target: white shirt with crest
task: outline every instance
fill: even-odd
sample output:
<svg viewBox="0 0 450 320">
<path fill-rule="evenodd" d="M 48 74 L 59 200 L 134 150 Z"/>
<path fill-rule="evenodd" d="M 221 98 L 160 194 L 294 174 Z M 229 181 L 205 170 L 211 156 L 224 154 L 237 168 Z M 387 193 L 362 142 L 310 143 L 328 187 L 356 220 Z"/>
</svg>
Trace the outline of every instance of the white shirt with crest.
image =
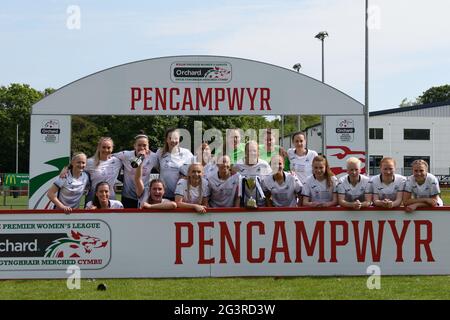
<svg viewBox="0 0 450 320">
<path fill-rule="evenodd" d="M 413 175 L 408 177 L 404 188 L 404 192 L 412 193 L 411 194 L 413 198 L 430 198 L 437 195 L 440 196 L 440 190 L 439 183 L 437 179 L 433 174 L 427 173 L 426 179 L 422 185 L 418 184 Z M 443 200 L 438 196 L 438 205 L 443 207 Z"/>
<path fill-rule="evenodd" d="M 262 183 L 263 191 L 271 193 L 272 202 L 275 207 L 297 207 L 297 195 L 301 192 L 302 188 L 302 184 L 298 177 L 287 172 L 283 172 L 284 180 L 282 184 L 280 184 L 274 179 L 273 175 L 267 176 L 263 179 Z"/>
<path fill-rule="evenodd" d="M 235 207 L 235 199 L 238 193 L 239 184 L 240 178 L 240 174 L 238 173 L 231 175 L 228 179 L 224 180 L 220 179 L 218 175 L 218 170 L 206 176 L 210 190 L 209 203 L 211 207 Z"/>
<path fill-rule="evenodd" d="M 295 172 L 302 183 L 305 184 L 308 177 L 312 175 L 312 163 L 314 158 L 318 155 L 316 151 L 307 149 L 305 150 L 307 151 L 306 155 L 300 156 L 295 153 L 296 148 L 291 148 L 287 150 L 290 163 L 290 169 Z"/>
<path fill-rule="evenodd" d="M 302 192 L 303 196 L 309 197 L 310 202 L 317 202 L 322 203 L 329 202 L 333 200 L 333 194 L 337 192 L 337 178 L 334 176 L 331 177 L 331 181 L 332 183 L 331 187 L 327 187 L 327 179 L 320 181 L 315 178 L 312 174 L 306 181 L 303 187 Z"/>
<path fill-rule="evenodd" d="M 350 178 L 347 174 L 339 179 L 339 182 L 337 186 L 337 193 L 345 196 L 345 201 L 352 202 L 358 200 L 361 202 L 365 202 L 365 193 L 370 194 L 371 192 L 369 181 L 371 181 L 369 177 L 363 175 L 359 175 L 359 181 L 355 186 L 350 182 Z"/>
<path fill-rule="evenodd" d="M 370 186 L 370 193 L 378 195 L 380 201 L 381 200 L 388 199 L 392 201 L 396 201 L 397 193 L 399 192 L 403 192 L 404 186 L 406 179 L 404 176 L 398 174 L 394 174 L 394 179 L 387 184 L 386 181 L 382 181 L 382 174 L 371 177 L 369 182 Z"/>
<path fill-rule="evenodd" d="M 208 182 L 205 178 L 202 178 L 201 187 L 201 195 L 200 192 L 200 185 L 196 187 L 191 186 L 190 185 L 188 189 L 188 183 L 187 179 L 182 178 L 178 182 L 176 186 L 175 195 L 183 196 L 183 202 L 187 203 L 196 204 L 201 204 L 203 199 L 210 196 L 210 192 Z"/>
</svg>

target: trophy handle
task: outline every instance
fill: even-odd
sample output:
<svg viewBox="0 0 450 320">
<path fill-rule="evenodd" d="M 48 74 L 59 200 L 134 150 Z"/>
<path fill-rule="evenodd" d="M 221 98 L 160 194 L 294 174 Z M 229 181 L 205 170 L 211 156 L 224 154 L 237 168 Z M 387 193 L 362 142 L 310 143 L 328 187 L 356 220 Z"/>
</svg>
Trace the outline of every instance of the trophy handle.
<svg viewBox="0 0 450 320">
<path fill-rule="evenodd" d="M 241 188 L 242 192 L 241 193 L 240 206 L 243 208 L 245 208 L 245 191 L 246 179 L 244 176 L 242 179 Z"/>
</svg>

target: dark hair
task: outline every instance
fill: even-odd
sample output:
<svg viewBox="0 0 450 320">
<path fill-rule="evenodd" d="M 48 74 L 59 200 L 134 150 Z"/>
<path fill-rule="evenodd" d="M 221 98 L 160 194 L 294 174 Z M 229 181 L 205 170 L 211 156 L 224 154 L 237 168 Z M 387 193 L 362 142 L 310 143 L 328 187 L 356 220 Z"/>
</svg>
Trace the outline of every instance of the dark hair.
<svg viewBox="0 0 450 320">
<path fill-rule="evenodd" d="M 179 129 L 173 128 L 169 128 L 165 131 L 164 140 L 164 146 L 162 154 L 169 152 L 169 146 L 167 142 L 167 139 L 170 133 L 175 132 Z"/>
<path fill-rule="evenodd" d="M 292 136 L 292 141 L 294 141 L 295 137 L 298 135 L 303 135 L 306 140 L 306 133 L 302 131 L 297 131 L 299 132 L 295 132 Z"/>
<path fill-rule="evenodd" d="M 148 193 L 148 197 L 147 201 L 152 204 L 153 203 L 153 199 L 151 197 L 151 189 L 153 185 L 153 184 L 158 183 L 162 184 L 162 185 L 165 191 L 166 187 L 165 184 L 161 179 L 157 178 L 152 180 L 151 181 L 149 185 Z"/>
<path fill-rule="evenodd" d="M 148 140 L 149 142 L 149 139 L 147 135 L 145 134 L 144 130 L 140 130 L 138 136 L 137 134 L 134 138 L 135 141 L 141 138 L 144 138 Z"/>
<path fill-rule="evenodd" d="M 105 185 L 107 185 L 109 191 L 109 184 L 105 181 L 101 181 L 103 182 L 99 182 L 95 187 L 94 197 L 92 202 L 95 207 L 99 208 L 101 207 L 100 202 L 96 194 L 100 186 Z"/>
</svg>

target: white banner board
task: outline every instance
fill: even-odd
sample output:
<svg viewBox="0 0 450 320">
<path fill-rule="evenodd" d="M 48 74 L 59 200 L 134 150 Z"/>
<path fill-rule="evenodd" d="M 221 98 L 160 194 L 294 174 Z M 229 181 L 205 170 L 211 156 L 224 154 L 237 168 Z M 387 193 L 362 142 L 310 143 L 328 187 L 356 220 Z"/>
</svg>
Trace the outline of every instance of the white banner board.
<svg viewBox="0 0 450 320">
<path fill-rule="evenodd" d="M 8 212 L 0 215 L 0 279 L 47 278 L 67 278 L 66 267 L 77 264 L 81 270 L 81 276 L 88 278 L 128 278 L 257 276 L 352 275 L 366 275 L 367 266 L 378 265 L 383 275 L 430 274 L 450 274 L 450 207 L 435 210 L 424 210 L 409 214 L 399 211 L 387 211 L 367 210 L 358 212 L 341 210 L 317 211 L 312 210 L 247 212 L 240 210 L 233 212 L 220 211 L 201 215 L 187 212 L 143 212 L 75 213 L 68 215 L 57 213 Z"/>
<path fill-rule="evenodd" d="M 366 171 L 365 139 L 366 129 L 365 131 L 364 116 L 362 115 L 351 115 L 347 116 L 343 115 L 337 116 L 326 116 L 325 127 L 325 145 L 326 150 L 325 154 L 329 163 L 331 169 L 335 175 L 339 177 L 347 173 L 346 166 L 347 159 L 351 157 L 355 157 L 361 160 L 361 171 L 364 175 Z"/>
<path fill-rule="evenodd" d="M 47 208 L 49 201 L 46 194 L 54 179 L 60 172 L 64 166 L 68 166 L 71 147 L 71 117 L 58 115 L 31 115 L 30 140 L 30 172 L 29 199 L 28 208 L 33 209 L 42 209 Z"/>
</svg>

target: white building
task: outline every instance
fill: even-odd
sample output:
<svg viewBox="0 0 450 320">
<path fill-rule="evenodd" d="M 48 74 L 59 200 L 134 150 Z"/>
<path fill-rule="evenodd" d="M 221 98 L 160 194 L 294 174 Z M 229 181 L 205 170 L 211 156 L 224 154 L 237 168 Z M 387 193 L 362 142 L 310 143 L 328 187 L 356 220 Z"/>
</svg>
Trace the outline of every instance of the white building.
<svg viewBox="0 0 450 320">
<path fill-rule="evenodd" d="M 370 169 L 379 168 L 379 162 L 383 156 L 392 156 L 396 161 L 399 172 L 405 175 L 411 175 L 411 163 L 416 159 L 424 159 L 430 164 L 430 172 L 440 175 L 450 175 L 450 144 L 448 140 L 450 137 L 450 102 L 415 106 L 398 108 L 372 112 L 370 113 L 369 124 L 369 141 Z"/>
<path fill-rule="evenodd" d="M 380 160 L 386 156 L 394 157 L 397 164 L 397 172 L 406 175 L 411 175 L 411 163 L 416 159 L 424 159 L 430 164 L 430 172 L 437 175 L 450 175 L 450 140 L 450 119 L 450 101 L 446 102 L 407 107 L 389 109 L 380 111 L 370 112 L 369 117 L 369 171 L 370 175 L 377 174 Z M 320 153 L 322 152 L 321 124 L 306 129 L 308 144 L 308 148 L 315 150 Z"/>
</svg>

